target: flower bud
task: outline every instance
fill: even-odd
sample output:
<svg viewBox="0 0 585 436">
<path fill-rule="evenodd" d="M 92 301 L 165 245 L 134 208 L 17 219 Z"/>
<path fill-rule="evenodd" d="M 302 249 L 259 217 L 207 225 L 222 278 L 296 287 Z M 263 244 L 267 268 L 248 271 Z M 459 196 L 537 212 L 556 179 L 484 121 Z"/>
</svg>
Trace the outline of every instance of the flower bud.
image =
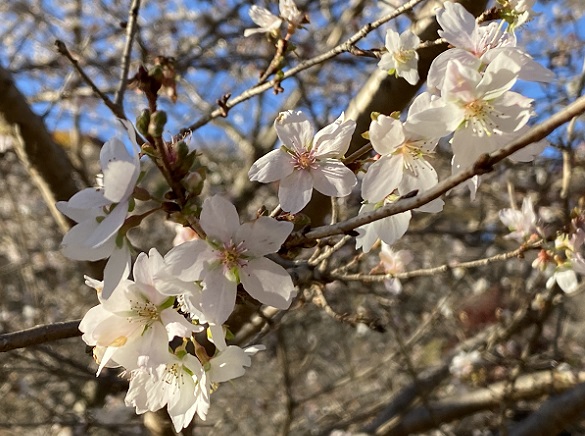
<svg viewBox="0 0 585 436">
<path fill-rule="evenodd" d="M 157 111 L 152 114 L 150 118 L 150 122 L 148 128 L 148 133 L 154 137 L 161 137 L 163 133 L 165 125 L 167 121 L 167 117 L 166 112 L 162 111 Z"/>
<path fill-rule="evenodd" d="M 150 121 L 150 110 L 148 109 L 143 109 L 141 113 L 136 119 L 136 127 L 139 133 L 143 135 L 147 135 L 148 133 L 148 128 Z"/>
</svg>

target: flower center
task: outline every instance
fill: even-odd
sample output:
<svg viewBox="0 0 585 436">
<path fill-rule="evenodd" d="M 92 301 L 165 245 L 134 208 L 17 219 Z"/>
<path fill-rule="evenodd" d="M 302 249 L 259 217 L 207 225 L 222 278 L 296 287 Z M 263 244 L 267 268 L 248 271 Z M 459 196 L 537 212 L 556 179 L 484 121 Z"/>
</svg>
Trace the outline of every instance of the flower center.
<svg viewBox="0 0 585 436">
<path fill-rule="evenodd" d="M 247 251 L 242 242 L 235 244 L 231 241 L 223 246 L 225 247 L 219 249 L 218 253 L 218 257 L 220 262 L 226 269 L 231 270 L 234 268 L 241 268 L 247 264 L 247 259 L 244 253 Z"/>
<path fill-rule="evenodd" d="M 131 309 L 134 314 L 143 321 L 154 321 L 160 319 L 160 314 L 158 309 L 152 302 L 148 301 L 131 301 Z"/>
<path fill-rule="evenodd" d="M 469 123 L 473 133 L 479 136 L 483 136 L 485 135 L 490 136 L 497 127 L 497 126 L 491 119 L 490 115 L 499 116 L 488 102 L 481 100 L 476 100 L 469 103 L 465 106 L 465 120 Z"/>
<path fill-rule="evenodd" d="M 292 162 L 295 170 L 300 170 L 317 169 L 317 160 L 312 150 L 304 150 L 302 151 L 294 151 L 292 155 Z"/>
<path fill-rule="evenodd" d="M 400 63 L 405 64 L 412 60 L 415 56 L 415 50 L 411 49 L 404 49 L 393 53 L 393 56 L 396 62 Z"/>
</svg>

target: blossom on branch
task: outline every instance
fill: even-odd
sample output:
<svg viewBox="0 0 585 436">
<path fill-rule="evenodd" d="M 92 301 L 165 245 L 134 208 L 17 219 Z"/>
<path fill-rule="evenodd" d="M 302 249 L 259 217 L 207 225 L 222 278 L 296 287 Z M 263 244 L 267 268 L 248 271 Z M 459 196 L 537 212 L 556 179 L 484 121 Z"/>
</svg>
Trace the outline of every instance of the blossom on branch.
<svg viewBox="0 0 585 436">
<path fill-rule="evenodd" d="M 159 268 L 158 252 L 153 249 L 149 258 L 144 252 L 139 255 L 134 265 L 133 271 L 136 281 L 122 280 L 107 299 L 100 298 L 100 304 L 89 310 L 81 321 L 79 329 L 83 332 L 82 338 L 88 345 L 101 347 L 98 374 L 111 360 L 117 364 L 131 370 L 139 366 L 138 361 L 142 359 L 149 359 L 155 362 L 167 354 L 168 342 L 175 337 L 189 337 L 194 332 L 200 331 L 201 327 L 192 324 L 173 309 L 174 298 L 159 292 L 151 279 Z M 101 283 L 89 278 L 86 283 L 100 292 Z"/>
<path fill-rule="evenodd" d="M 500 210 L 499 215 L 500 219 L 509 229 L 512 232 L 505 237 L 509 239 L 514 239 L 521 243 L 525 242 L 536 230 L 536 225 L 537 219 L 531 199 L 528 196 L 524 198 L 521 211 L 514 209 L 506 209 Z"/>
<path fill-rule="evenodd" d="M 368 253 L 379 238 L 387 244 L 391 245 L 403 236 L 406 232 L 408 228 L 412 214 L 411 211 L 407 211 L 381 219 L 364 225 L 357 228 L 359 234 L 356 238 L 356 249 L 362 248 L 364 253 Z M 372 212 L 385 205 L 393 203 L 391 198 L 396 196 L 390 196 L 383 201 L 376 203 L 364 203 L 360 209 L 358 214 Z"/>
<path fill-rule="evenodd" d="M 283 21 L 289 22 L 289 33 L 291 33 L 297 28 L 301 26 L 305 20 L 305 16 L 297 7 L 293 0 L 280 0 L 279 5 L 280 17 L 276 16 L 266 9 L 255 5 L 251 6 L 249 13 L 250 19 L 260 27 L 255 29 L 245 29 L 244 34 L 245 37 L 259 33 L 267 33 L 279 38 L 279 31 Z"/>
<path fill-rule="evenodd" d="M 62 243 L 62 253 L 72 259 L 94 261 L 110 257 L 104 272 L 104 284 L 103 297 L 107 298 L 123 277 L 127 277 L 130 265 L 130 248 L 125 236 L 118 233 L 123 225 L 129 211 L 133 206 L 132 194 L 140 173 L 140 160 L 137 152 L 129 152 L 120 139 L 114 138 L 105 143 L 100 152 L 100 162 L 103 176 L 98 179 L 98 188 L 87 188 L 77 193 L 68 201 L 59 201 L 56 205 L 59 211 L 77 223 L 64 237 Z M 124 123 L 130 137 L 134 137 L 134 131 L 131 123 Z"/>
<path fill-rule="evenodd" d="M 279 114 L 274 124 L 277 133 L 283 145 L 278 149 L 270 152 L 255 162 L 249 171 L 249 180 L 264 183 L 280 181 L 278 196 L 281 208 L 286 212 L 297 213 L 307 205 L 311 198 L 313 188 L 327 196 L 340 197 L 349 195 L 357 182 L 356 176 L 341 161 L 349 146 L 356 124 L 354 120 L 344 120 L 344 113 L 334 122 L 314 134 L 313 127 L 307 117 L 301 112 L 286 111 Z"/>
<path fill-rule="evenodd" d="M 370 124 L 369 137 L 373 148 L 381 157 L 369 167 L 362 184 L 362 197 L 369 202 L 373 203 L 381 201 L 397 189 L 400 195 L 405 195 L 417 190 L 420 194 L 436 185 L 438 181 L 437 173 L 431 164 L 425 158 L 433 153 L 440 136 L 434 136 L 432 126 L 424 123 L 412 124 L 407 116 L 407 121 L 403 123 L 399 120 L 385 115 L 380 115 Z M 432 105 L 429 93 L 423 93 L 416 98 L 409 111 L 409 116 Z M 417 209 L 424 212 L 441 212 L 444 203 L 441 199 L 437 199 Z"/>
<path fill-rule="evenodd" d="M 411 31 L 407 30 L 401 34 L 389 28 L 386 33 L 385 44 L 387 52 L 383 54 L 378 64 L 378 68 L 388 72 L 388 74 L 404 78 L 409 84 L 414 85 L 419 82 L 418 63 L 419 56 L 416 50 L 420 44 L 420 38 Z"/>
<path fill-rule="evenodd" d="M 218 195 L 204 200 L 200 220 L 201 226 L 207 235 L 207 239 L 189 241 L 175 247 L 165 256 L 168 272 L 184 282 L 200 281 L 203 287 L 193 298 L 208 321 L 221 326 L 234 309 L 237 285 L 241 283 L 246 291 L 254 298 L 262 303 L 281 309 L 288 309 L 295 294 L 294 285 L 290 276 L 284 268 L 264 256 L 278 251 L 292 230 L 293 223 L 280 221 L 267 217 L 260 217 L 252 222 L 240 224 L 237 212 L 233 204 Z"/>
<path fill-rule="evenodd" d="M 551 82 L 554 78 L 554 74 L 534 60 L 520 48 L 517 45 L 516 37 L 513 32 L 506 32 L 500 22 L 494 22 L 481 26 L 476 23 L 476 18 L 460 4 L 447 1 L 444 5 L 444 9 L 439 10 L 437 14 L 437 20 L 442 28 L 438 34 L 454 47 L 445 51 L 434 59 L 429 70 L 427 84 L 429 89 L 438 91 L 442 89 L 446 71 L 449 61 L 458 60 L 462 64 L 477 71 L 482 70 L 498 56 L 503 53 L 515 63 L 520 66 L 518 77 L 523 80 L 543 82 Z"/>
</svg>

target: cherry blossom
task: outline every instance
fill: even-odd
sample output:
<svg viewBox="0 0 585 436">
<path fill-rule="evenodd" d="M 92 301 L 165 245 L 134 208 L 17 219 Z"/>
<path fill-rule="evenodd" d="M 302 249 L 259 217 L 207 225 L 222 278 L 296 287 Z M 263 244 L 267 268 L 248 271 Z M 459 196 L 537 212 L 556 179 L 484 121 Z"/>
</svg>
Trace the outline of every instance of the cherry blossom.
<svg viewBox="0 0 585 436">
<path fill-rule="evenodd" d="M 166 353 L 166 360 L 154 368 L 142 367 L 132 370 L 129 387 L 125 400 L 126 405 L 135 407 L 137 414 L 158 410 L 166 406 L 174 427 L 177 433 L 190 424 L 196 413 L 205 421 L 210 403 L 207 375 L 198 359 L 194 356 L 183 351 L 176 354 Z"/>
<path fill-rule="evenodd" d="M 379 254 L 381 266 L 382 266 L 386 274 L 397 274 L 405 271 L 405 266 L 413 260 L 413 256 L 411 252 L 407 250 L 399 250 L 397 251 L 393 250 L 389 244 L 382 242 L 381 245 L 381 250 Z M 393 294 L 399 294 L 402 290 L 402 285 L 399 279 L 395 278 L 392 278 L 384 281 L 386 289 Z"/>
<path fill-rule="evenodd" d="M 279 0 L 280 17 L 276 16 L 266 9 L 255 5 L 251 6 L 249 13 L 250 18 L 260 27 L 255 29 L 247 29 L 243 32 L 245 37 L 258 33 L 268 33 L 277 36 L 283 20 L 289 23 L 289 33 L 293 33 L 295 29 L 301 26 L 305 19 L 305 15 L 299 10 L 293 0 Z"/>
<path fill-rule="evenodd" d="M 514 33 L 505 31 L 500 22 L 491 22 L 486 25 L 481 26 L 476 23 L 475 17 L 471 14 L 459 3 L 445 2 L 444 9 L 439 10 L 437 14 L 437 21 L 443 29 L 438 31 L 440 36 L 446 39 L 454 48 L 447 50 L 434 59 L 429 70 L 427 85 L 430 90 L 441 90 L 449 61 L 457 60 L 466 66 L 476 70 L 484 68 L 498 56 L 503 53 L 520 67 L 518 73 L 519 79 L 532 81 L 547 82 L 554 80 L 554 74 L 531 58 L 528 54 L 518 47 Z"/>
<path fill-rule="evenodd" d="M 419 56 L 416 50 L 420 44 L 420 38 L 411 31 L 407 30 L 401 34 L 389 28 L 386 33 L 385 46 L 388 52 L 383 54 L 378 64 L 378 68 L 386 71 L 390 74 L 394 74 L 398 77 L 404 78 L 409 84 L 414 85 L 419 82 L 418 63 Z"/>
<path fill-rule="evenodd" d="M 504 209 L 499 212 L 500 219 L 512 232 L 505 237 L 510 239 L 514 239 L 520 242 L 525 242 L 536 230 L 536 223 L 537 219 L 532 202 L 530 197 L 525 197 L 523 201 L 521 211 L 514 209 Z"/>
<path fill-rule="evenodd" d="M 342 197 L 350 194 L 357 181 L 355 175 L 340 161 L 348 149 L 356 124 L 353 120 L 345 120 L 343 112 L 336 121 L 320 130 L 316 135 L 308 118 L 301 112 L 286 111 L 279 114 L 274 124 L 278 135 L 283 144 L 279 149 L 272 151 L 256 161 L 249 171 L 249 180 L 268 183 L 280 180 L 278 195 L 281 207 L 285 212 L 297 213 L 307 205 L 311 198 L 313 188 L 327 196 Z"/>
<path fill-rule="evenodd" d="M 425 124 L 413 124 L 408 120 L 404 123 L 392 117 L 380 115 L 370 124 L 369 137 L 373 148 L 381 157 L 369 167 L 362 184 L 362 197 L 369 202 L 375 203 L 382 200 L 397 189 L 399 194 L 404 195 L 417 190 L 420 194 L 438 184 L 438 176 L 432 165 L 424 157 L 431 155 L 440 137 L 433 137 L 432 129 L 425 130 Z M 417 113 L 420 106 L 430 105 L 430 96 L 427 92 L 417 98 L 410 108 L 409 115 Z M 428 212 L 441 212 L 444 202 L 438 199 L 416 210 Z"/>
<path fill-rule="evenodd" d="M 267 217 L 260 217 L 252 222 L 240 224 L 237 212 L 232 203 L 217 195 L 203 201 L 200 223 L 207 236 L 207 240 L 197 240 L 186 242 L 172 249 L 165 257 L 165 261 L 169 268 L 169 273 L 184 281 L 201 281 L 203 288 L 197 298 L 200 309 L 208 321 L 221 325 L 226 320 L 234 308 L 237 284 L 241 283 L 247 292 L 262 303 L 282 309 L 288 309 L 295 294 L 294 284 L 284 268 L 263 256 L 277 252 L 293 228 L 293 223 L 280 221 Z"/>
<path fill-rule="evenodd" d="M 86 283 L 96 289 L 101 303 L 89 310 L 81 321 L 79 329 L 84 333 L 82 338 L 88 345 L 105 347 L 99 363 L 98 375 L 106 364 L 111 360 L 130 369 L 136 368 L 138 359 L 145 356 L 154 359 L 167 352 L 167 343 L 176 336 L 187 337 L 202 328 L 192 324 L 173 309 L 174 298 L 160 293 L 152 283 L 153 272 L 159 267 L 155 266 L 159 261 L 155 255 L 148 256 L 141 252 L 134 265 L 133 272 L 137 282 L 126 279 L 122 280 L 107 299 L 101 298 L 101 283 L 89 278 Z"/>
<path fill-rule="evenodd" d="M 402 237 L 407 231 L 411 217 L 411 212 L 407 211 L 384 218 L 359 227 L 357 230 L 359 234 L 356 238 L 356 249 L 362 248 L 364 253 L 369 252 L 378 239 L 390 245 Z M 367 203 L 363 204 L 359 211 L 359 214 L 371 212 L 385 205 L 393 202 L 389 197 L 382 202 L 376 203 Z"/>
<path fill-rule="evenodd" d="M 106 299 L 123 277 L 127 277 L 130 265 L 130 249 L 126 238 L 118 233 L 125 220 L 132 201 L 131 197 L 140 173 L 140 163 L 138 153 L 128 151 L 121 140 L 114 138 L 105 143 L 100 152 L 100 162 L 103 176 L 98 179 L 98 188 L 87 188 L 77 193 L 68 201 L 59 201 L 56 205 L 59 211 L 77 223 L 63 238 L 62 247 L 63 254 L 71 259 L 94 261 L 110 257 L 104 272 L 105 281 L 104 294 Z M 132 124 L 125 124 L 131 138 L 135 137 Z"/>
</svg>

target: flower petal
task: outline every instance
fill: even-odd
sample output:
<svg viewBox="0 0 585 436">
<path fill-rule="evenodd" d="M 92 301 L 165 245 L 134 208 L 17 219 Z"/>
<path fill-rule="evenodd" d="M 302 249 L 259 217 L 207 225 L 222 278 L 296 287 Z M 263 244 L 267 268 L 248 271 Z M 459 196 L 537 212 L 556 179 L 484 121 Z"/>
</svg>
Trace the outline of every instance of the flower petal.
<svg viewBox="0 0 585 436">
<path fill-rule="evenodd" d="M 349 195 L 352 191 L 353 187 L 357 184 L 357 179 L 354 173 L 341 162 L 334 160 L 329 160 L 323 163 L 316 169 L 312 169 L 310 172 L 313 178 L 314 188 L 325 195 L 335 197 L 343 197 Z"/>
<path fill-rule="evenodd" d="M 303 170 L 296 170 L 291 174 L 282 180 L 281 180 L 279 188 L 278 196 L 281 208 L 286 212 L 297 213 L 305 207 L 311 199 L 313 187 L 313 179 L 309 171 Z"/>
<path fill-rule="evenodd" d="M 240 279 L 243 286 L 247 293 L 260 302 L 283 310 L 289 307 L 296 292 L 291 277 L 285 269 L 271 260 L 263 257 L 251 260 L 248 264 L 240 270 Z"/>
<path fill-rule="evenodd" d="M 306 150 L 312 145 L 313 137 L 313 128 L 307 117 L 300 111 L 295 112 L 291 111 L 280 112 L 274 123 L 274 126 L 282 143 L 290 149 L 294 149 L 300 152 Z"/>
<path fill-rule="evenodd" d="M 216 267 L 206 273 L 204 281 L 204 286 L 201 297 L 201 302 L 202 312 L 206 315 L 207 321 L 222 325 L 232 312 L 234 308 L 236 299 L 236 283 L 231 281 L 224 276 L 223 268 Z"/>
<path fill-rule="evenodd" d="M 272 151 L 258 159 L 252 166 L 248 172 L 248 176 L 251 181 L 257 181 L 263 183 L 270 183 L 281 179 L 291 174 L 294 170 L 294 166 L 292 156 L 282 149 L 278 149 Z"/>
<path fill-rule="evenodd" d="M 379 160 L 373 163 L 369 168 L 362 182 L 362 197 L 366 200 L 373 203 L 379 202 L 395 190 L 402 179 L 404 165 L 403 157 L 400 153 L 399 155 L 382 156 Z"/>
<path fill-rule="evenodd" d="M 206 199 L 203 204 L 200 220 L 200 223 L 208 238 L 214 239 L 223 242 L 228 242 L 239 228 L 240 224 L 238 214 L 234 205 L 224 198 L 218 195 L 215 195 Z"/>
<path fill-rule="evenodd" d="M 251 222 L 244 223 L 235 234 L 235 243 L 242 242 L 244 246 L 253 257 L 262 256 L 266 254 L 277 252 L 288 236 L 294 227 L 293 223 L 289 222 L 277 221 L 276 219 L 268 217 L 261 217 Z"/>
</svg>

